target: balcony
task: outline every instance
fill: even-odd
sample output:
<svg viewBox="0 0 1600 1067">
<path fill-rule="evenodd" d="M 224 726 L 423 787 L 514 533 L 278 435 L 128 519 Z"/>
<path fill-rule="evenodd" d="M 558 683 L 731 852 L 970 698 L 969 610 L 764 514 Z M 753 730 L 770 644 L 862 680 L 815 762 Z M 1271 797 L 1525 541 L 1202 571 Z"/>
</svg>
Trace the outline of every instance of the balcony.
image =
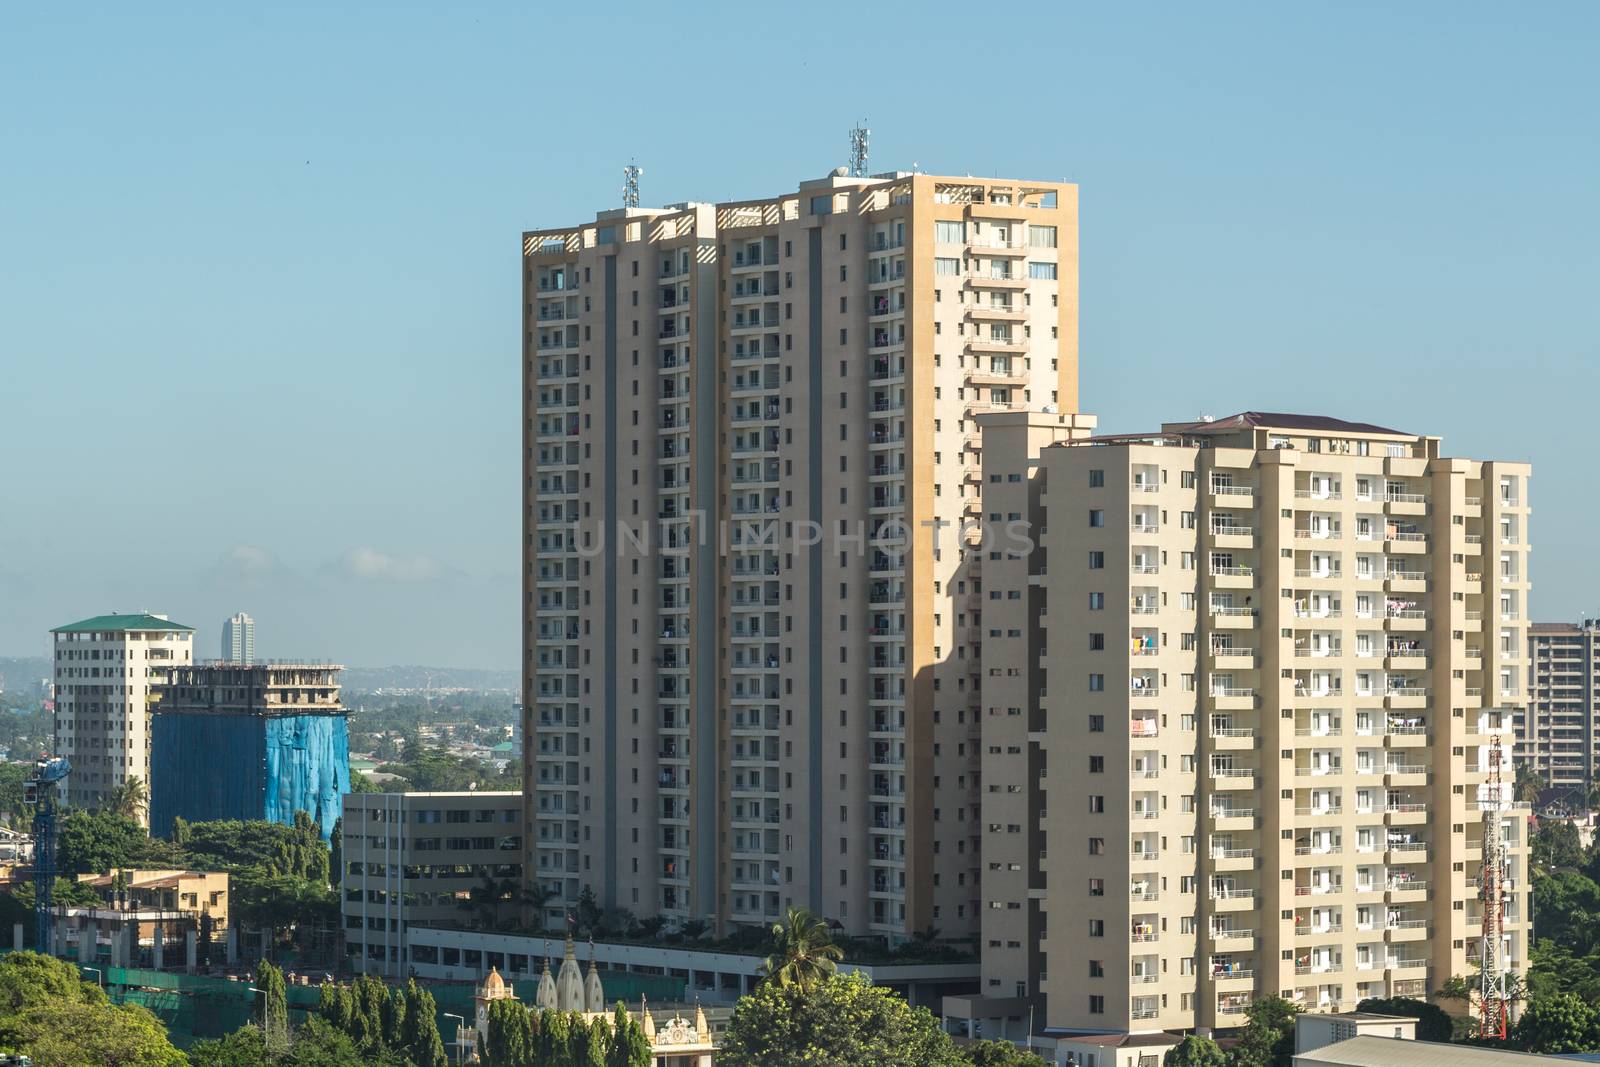
<svg viewBox="0 0 1600 1067">
<path fill-rule="evenodd" d="M 1208 813 L 1214 824 L 1215 829 L 1222 830 L 1241 828 L 1241 824 L 1245 827 L 1254 827 L 1255 809 L 1225 805 L 1214 805 L 1208 809 Z"/>
<path fill-rule="evenodd" d="M 1236 871 L 1253 869 L 1255 862 L 1255 850 L 1251 848 L 1214 848 L 1209 853 L 1214 869 L 1218 871 Z"/>
<path fill-rule="evenodd" d="M 1213 789 L 1221 790 L 1254 789 L 1257 770 L 1251 768 L 1225 767 L 1213 767 L 1210 772 L 1213 780 Z"/>
<path fill-rule="evenodd" d="M 1211 939 L 1216 942 L 1228 942 L 1253 941 L 1255 936 L 1255 930 L 1248 928 L 1225 927 L 1215 926 L 1209 929 Z"/>
</svg>

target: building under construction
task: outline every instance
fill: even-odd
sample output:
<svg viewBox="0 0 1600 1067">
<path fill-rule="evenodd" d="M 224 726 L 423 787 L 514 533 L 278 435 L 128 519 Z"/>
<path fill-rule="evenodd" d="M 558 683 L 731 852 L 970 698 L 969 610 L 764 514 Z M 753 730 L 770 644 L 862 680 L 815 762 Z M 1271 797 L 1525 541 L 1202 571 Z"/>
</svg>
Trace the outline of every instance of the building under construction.
<svg viewBox="0 0 1600 1067">
<path fill-rule="evenodd" d="M 350 787 L 346 712 L 340 700 L 339 665 L 298 662 L 233 663 L 213 662 L 175 667 L 153 704 L 150 825 L 154 834 L 170 835 L 175 820 L 263 819 L 288 824 L 296 811 L 305 811 L 319 824 L 323 838 L 329 837 L 341 811 L 341 797 Z"/>
</svg>

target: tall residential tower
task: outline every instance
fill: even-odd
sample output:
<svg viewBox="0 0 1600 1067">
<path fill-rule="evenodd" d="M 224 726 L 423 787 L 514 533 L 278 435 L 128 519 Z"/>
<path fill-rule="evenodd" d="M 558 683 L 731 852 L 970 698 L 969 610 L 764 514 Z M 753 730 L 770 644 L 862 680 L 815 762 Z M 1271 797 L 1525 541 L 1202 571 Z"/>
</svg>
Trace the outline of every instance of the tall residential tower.
<svg viewBox="0 0 1600 1067">
<path fill-rule="evenodd" d="M 1532 680 L 1530 700 L 1525 717 L 1519 717 L 1517 761 L 1540 776 L 1548 788 L 1559 790 L 1582 805 L 1600 782 L 1600 738 L 1596 729 L 1596 713 L 1600 703 L 1600 620 L 1586 619 L 1581 623 L 1535 623 L 1529 628 Z M 1502 538 L 1515 536 L 1515 531 L 1501 531 Z"/>
<path fill-rule="evenodd" d="M 604 211 L 593 222 L 523 235 L 525 421 L 525 746 L 528 876 L 551 890 L 551 919 L 586 887 L 635 914 L 765 924 L 790 904 L 809 906 L 854 933 L 900 938 L 935 923 L 951 937 L 976 932 L 981 899 L 979 721 L 985 670 L 978 650 L 985 609 L 980 561 L 960 527 L 981 517 L 979 413 L 1023 408 L 1077 410 L 1077 206 L 1074 186 L 898 173 L 860 178 L 836 174 L 767 200 Z"/>
<path fill-rule="evenodd" d="M 1090 437 L 1082 420 L 1019 413 L 984 418 L 985 507 L 993 526 L 984 557 L 984 665 L 1019 675 L 984 687 L 984 999 L 957 1005 L 971 1018 L 1007 1018 L 1037 992 L 1051 1028 L 1107 1033 L 1239 1026 L 1251 998 L 1280 993 L 1307 1010 L 1347 1009 L 1366 996 L 1426 996 L 1452 975 L 1470 974 L 1481 945 L 1480 875 L 1486 812 L 1501 828 L 1512 883 L 1503 953 L 1521 971 L 1529 948 L 1524 814 L 1510 804 L 1510 774 L 1494 797 L 1484 785 L 1492 747 L 1510 767 L 1511 728 L 1527 696 L 1528 465 L 1444 457 L 1438 439 L 1324 417 L 1251 413 L 1139 435 Z"/>
<path fill-rule="evenodd" d="M 249 665 L 253 663 L 255 651 L 254 638 L 254 621 L 249 615 L 241 612 L 227 619 L 222 627 L 220 658 L 223 662 Z"/>
<path fill-rule="evenodd" d="M 191 663 L 193 629 L 160 615 L 142 614 L 98 616 L 52 630 L 55 684 L 54 755 L 69 757 L 73 770 L 67 781 L 66 801 L 73 807 L 95 808 L 105 803 L 114 789 L 136 776 L 149 786 L 151 770 L 150 747 L 150 703 L 174 667 Z"/>
</svg>

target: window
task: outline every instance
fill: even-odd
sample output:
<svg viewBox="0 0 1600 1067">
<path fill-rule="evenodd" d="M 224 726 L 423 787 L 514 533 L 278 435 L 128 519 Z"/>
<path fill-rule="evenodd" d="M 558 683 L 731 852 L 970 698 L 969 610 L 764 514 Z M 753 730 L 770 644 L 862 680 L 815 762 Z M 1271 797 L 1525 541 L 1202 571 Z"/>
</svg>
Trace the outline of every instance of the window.
<svg viewBox="0 0 1600 1067">
<path fill-rule="evenodd" d="M 1096 488 L 1104 486 L 1104 469 L 1091 469 L 1089 472 L 1089 488 Z"/>
<path fill-rule="evenodd" d="M 1104 674 L 1092 673 L 1088 677 L 1088 687 L 1090 692 L 1099 692 L 1104 691 Z"/>
<path fill-rule="evenodd" d="M 1104 598 L 1105 594 L 1102 592 L 1090 592 L 1088 595 L 1088 602 L 1089 610 L 1094 611 L 1104 610 Z"/>
<path fill-rule="evenodd" d="M 1029 261 L 1029 278 L 1040 280 L 1057 280 L 1057 264 L 1048 262 L 1037 262 Z"/>
<path fill-rule="evenodd" d="M 1100 878 L 1090 878 L 1088 881 L 1088 891 L 1090 896 L 1100 897 L 1105 895 L 1105 886 L 1104 879 Z"/>
<path fill-rule="evenodd" d="M 1103 651 L 1105 646 L 1104 633 L 1089 633 L 1089 650 L 1094 651 Z"/>
<path fill-rule="evenodd" d="M 1091 995 L 1088 997 L 1090 1014 L 1103 1014 L 1105 1010 L 1105 1000 L 1104 996 L 1098 995 Z"/>
<path fill-rule="evenodd" d="M 1091 550 L 1088 554 L 1089 556 L 1089 561 L 1088 565 L 1090 569 L 1104 569 L 1104 551 Z"/>
<path fill-rule="evenodd" d="M 1028 232 L 1029 238 L 1029 246 L 1034 247 L 1044 247 L 1053 248 L 1057 246 L 1057 228 L 1053 226 L 1047 226 L 1034 224 L 1029 226 Z"/>
<path fill-rule="evenodd" d="M 1089 812 L 1093 814 L 1103 814 L 1105 809 L 1105 799 L 1103 795 L 1089 795 L 1088 801 Z"/>
<path fill-rule="evenodd" d="M 810 203 L 811 215 L 827 215 L 833 213 L 833 198 L 831 194 L 812 196 Z"/>
<path fill-rule="evenodd" d="M 1104 732 L 1104 716 L 1100 714 L 1091 714 L 1089 717 L 1089 732 L 1096 733 Z"/>
<path fill-rule="evenodd" d="M 965 243 L 965 226 L 963 221 L 935 221 L 935 239 L 937 243 L 956 244 Z"/>
<path fill-rule="evenodd" d="M 1104 839 L 1099 837 L 1092 837 L 1088 839 L 1088 850 L 1090 855 L 1104 855 L 1105 851 L 1105 846 Z"/>
<path fill-rule="evenodd" d="M 1100 919 L 1088 919 L 1089 937 L 1104 937 L 1104 920 Z"/>
<path fill-rule="evenodd" d="M 1089 773 L 1095 774 L 1104 773 L 1104 757 L 1099 755 L 1091 755 L 1088 757 L 1089 769 Z"/>
<path fill-rule="evenodd" d="M 1105 524 L 1104 509 L 1090 509 L 1089 514 L 1089 526 L 1093 528 L 1103 528 Z"/>
<path fill-rule="evenodd" d="M 1102 961 L 1094 960 L 1088 960 L 1088 969 L 1089 977 L 1094 978 L 1100 978 L 1104 977 L 1104 969 Z"/>
<path fill-rule="evenodd" d="M 935 275 L 960 275 L 960 262 L 959 258 L 935 257 Z"/>
</svg>

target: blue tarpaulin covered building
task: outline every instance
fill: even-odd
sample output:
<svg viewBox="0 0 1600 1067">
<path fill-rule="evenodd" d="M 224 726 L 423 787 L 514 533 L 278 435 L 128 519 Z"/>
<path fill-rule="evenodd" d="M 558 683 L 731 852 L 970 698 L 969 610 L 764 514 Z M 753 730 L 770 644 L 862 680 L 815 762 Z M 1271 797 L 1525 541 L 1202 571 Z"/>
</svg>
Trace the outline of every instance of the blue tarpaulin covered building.
<svg viewBox="0 0 1600 1067">
<path fill-rule="evenodd" d="M 151 832 L 169 837 L 176 817 L 190 822 L 229 819 L 268 820 L 290 825 L 295 811 L 307 811 L 327 839 L 341 814 L 341 797 L 350 787 L 347 721 L 339 697 L 336 665 L 219 663 L 177 667 L 152 706 L 150 796 Z"/>
</svg>

